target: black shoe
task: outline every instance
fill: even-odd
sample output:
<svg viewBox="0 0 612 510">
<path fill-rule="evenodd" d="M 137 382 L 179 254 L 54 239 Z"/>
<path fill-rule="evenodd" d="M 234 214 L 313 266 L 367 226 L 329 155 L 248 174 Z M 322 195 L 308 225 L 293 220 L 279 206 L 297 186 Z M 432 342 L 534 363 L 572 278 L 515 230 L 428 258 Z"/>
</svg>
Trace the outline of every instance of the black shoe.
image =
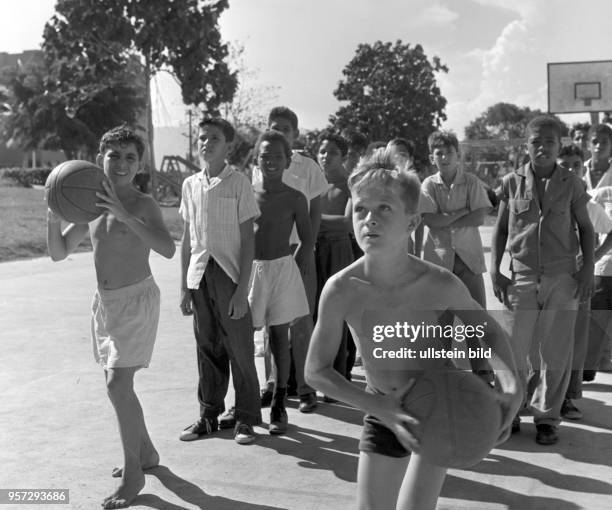
<svg viewBox="0 0 612 510">
<path fill-rule="evenodd" d="M 219 427 L 217 418 L 200 417 L 195 423 L 185 428 L 180 434 L 179 438 L 183 441 L 193 441 L 205 435 L 209 435 L 217 431 Z"/>
<path fill-rule="evenodd" d="M 521 422 L 520 417 L 517 413 L 514 418 L 512 422 L 511 431 L 512 434 L 520 432 L 520 424 Z"/>
<path fill-rule="evenodd" d="M 494 388 L 495 386 L 495 374 L 493 370 L 477 370 L 472 372 L 476 375 L 488 385 Z"/>
<path fill-rule="evenodd" d="M 561 416 L 567 419 L 572 420 L 579 420 L 583 418 L 583 414 L 573 403 L 571 399 L 566 398 L 563 403 L 561 409 Z"/>
<path fill-rule="evenodd" d="M 594 380 L 597 372 L 596 370 L 583 370 L 583 375 L 582 379 L 586 382 L 590 382 Z"/>
<path fill-rule="evenodd" d="M 556 444 L 559 440 L 558 430 L 556 426 L 551 425 L 547 424 L 539 424 L 535 426 L 537 431 L 536 438 L 536 442 L 541 445 L 551 445 Z"/>
<path fill-rule="evenodd" d="M 220 429 L 227 429 L 234 428 L 236 424 L 235 413 L 235 408 L 233 405 L 231 408 L 222 414 L 219 418 L 218 424 Z"/>
<path fill-rule="evenodd" d="M 310 413 L 314 411 L 317 406 L 317 402 L 316 393 L 308 393 L 300 397 L 299 411 L 303 413 Z"/>
<path fill-rule="evenodd" d="M 273 393 L 272 391 L 268 389 L 263 389 L 265 390 L 261 390 L 261 406 L 262 408 L 270 406 L 272 401 Z"/>
<path fill-rule="evenodd" d="M 339 401 L 329 396 L 325 395 L 324 394 L 323 401 L 326 403 L 336 403 Z"/>
<path fill-rule="evenodd" d="M 243 423 L 237 423 L 234 430 L 234 438 L 237 444 L 249 444 L 253 442 L 256 438 L 252 425 Z"/>
<path fill-rule="evenodd" d="M 270 417 L 269 433 L 273 435 L 278 435 L 285 434 L 287 430 L 288 426 L 288 418 L 286 410 L 284 407 L 272 407 Z"/>
</svg>

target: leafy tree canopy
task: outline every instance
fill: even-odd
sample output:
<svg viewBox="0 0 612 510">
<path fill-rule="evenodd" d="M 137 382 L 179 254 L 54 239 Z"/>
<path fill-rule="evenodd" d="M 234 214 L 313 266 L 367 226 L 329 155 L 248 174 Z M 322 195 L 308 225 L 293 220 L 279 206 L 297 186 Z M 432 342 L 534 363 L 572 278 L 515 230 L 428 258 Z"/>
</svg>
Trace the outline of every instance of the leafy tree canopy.
<svg viewBox="0 0 612 510">
<path fill-rule="evenodd" d="M 524 136 L 525 129 L 530 120 L 539 115 L 543 115 L 545 113 L 538 109 L 532 110 L 528 107 L 519 107 L 513 104 L 500 102 L 490 107 L 484 112 L 470 123 L 465 129 L 465 136 L 467 140 L 490 139 L 507 140 L 521 138 Z"/>
<path fill-rule="evenodd" d="M 9 69 L 3 73 L 2 80 L 7 86 L 7 103 L 10 107 L 10 113 L 3 124 L 3 137 L 15 145 L 27 150 L 39 148 L 57 150 L 63 150 L 70 159 L 76 157 L 77 151 L 83 151 L 91 157 L 97 151 L 97 142 L 104 132 L 114 126 L 125 122 L 133 124 L 137 118 L 137 112 L 144 107 L 144 98 L 132 84 L 133 78 L 128 71 L 124 71 L 111 82 L 105 84 L 101 83 L 94 89 L 90 90 L 91 98 L 76 113 L 67 108 L 66 99 L 53 84 L 58 69 L 55 65 L 44 60 L 42 56 L 32 59 L 24 65 Z"/>
<path fill-rule="evenodd" d="M 379 41 L 373 44 L 360 44 L 353 58 L 343 70 L 343 77 L 334 93 L 339 101 L 349 101 L 343 106 L 329 120 L 339 130 L 349 128 L 356 129 L 368 136 L 371 141 L 379 140 L 386 141 L 395 137 L 403 137 L 414 141 L 417 151 L 417 160 L 427 161 L 427 136 L 438 127 L 446 117 L 444 110 L 447 101 L 442 95 L 435 78 L 435 73 L 449 71 L 437 56 L 429 61 L 421 45 L 412 46 L 399 40 L 394 43 Z"/>
<path fill-rule="evenodd" d="M 184 104 L 202 105 L 207 111 L 215 112 L 222 102 L 231 100 L 236 88 L 236 73 L 229 70 L 226 62 L 227 46 L 223 44 L 217 26 L 219 15 L 228 5 L 228 0 L 220 0 L 204 2 L 196 0 L 57 0 L 56 13 L 45 26 L 43 47 L 48 59 L 58 62 L 58 85 L 77 105 L 87 97 L 87 86 L 98 80 L 113 76 L 128 64 L 131 56 L 137 56 L 144 69 L 145 78 L 161 70 L 168 70 L 180 83 Z"/>
</svg>

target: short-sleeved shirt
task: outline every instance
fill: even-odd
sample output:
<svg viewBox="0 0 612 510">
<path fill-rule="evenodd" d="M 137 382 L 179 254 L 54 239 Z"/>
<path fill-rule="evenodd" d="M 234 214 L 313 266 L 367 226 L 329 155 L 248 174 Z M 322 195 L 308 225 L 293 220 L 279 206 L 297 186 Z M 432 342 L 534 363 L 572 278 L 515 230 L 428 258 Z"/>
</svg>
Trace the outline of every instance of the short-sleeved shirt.
<svg viewBox="0 0 612 510">
<path fill-rule="evenodd" d="M 471 211 L 492 207 L 483 184 L 476 176 L 458 169 L 454 179 L 450 186 L 446 185 L 439 173 L 427 177 L 422 183 L 419 209 L 421 213 L 450 213 L 467 208 Z M 441 228 L 429 227 L 429 232 L 424 245 L 424 259 L 452 271 L 457 254 L 471 271 L 477 274 L 485 272 L 486 268 L 482 243 L 478 227 L 474 226 L 450 227 Z"/>
<path fill-rule="evenodd" d="M 588 191 L 602 187 L 611 186 L 612 184 L 612 168 L 610 165 L 599 181 L 595 186 L 593 183 L 591 172 L 591 161 L 589 158 L 584 164 L 584 174 L 583 179 L 586 184 Z"/>
<path fill-rule="evenodd" d="M 612 186 L 599 186 L 591 192 L 593 196 L 592 200 L 587 204 L 590 218 L 596 234 L 605 235 L 612 231 Z M 612 276 L 612 251 L 609 251 L 595 263 L 594 274 L 598 276 Z"/>
<path fill-rule="evenodd" d="M 191 245 L 191 253 L 187 276 L 187 288 L 197 289 L 204 274 L 207 263 L 211 256 L 235 283 L 239 281 L 240 237 L 239 224 L 259 216 L 259 209 L 256 203 L 252 187 L 246 176 L 238 172 L 227 164 L 218 176 L 210 178 L 205 170 L 191 176 L 184 181 L 182 189 L 182 199 L 179 211 L 184 221 L 188 222 Z"/>
<path fill-rule="evenodd" d="M 319 196 L 328 189 L 328 183 L 322 170 L 315 161 L 296 152 L 293 152 L 290 165 L 283 173 L 282 180 L 285 184 L 305 195 L 309 208 L 311 200 Z M 260 169 L 256 167 L 253 171 L 253 186 L 256 190 L 260 190 L 262 185 L 263 179 Z M 295 245 L 299 243 L 299 238 L 295 224 L 294 225 L 290 237 L 290 244 Z"/>
<path fill-rule="evenodd" d="M 546 183 L 542 204 L 540 204 L 535 185 L 535 177 L 531 164 L 527 164 L 504 177 L 502 183 L 502 194 L 501 199 L 507 203 L 509 215 L 508 232 L 508 241 L 512 271 L 521 274 L 535 274 L 550 275 L 575 272 L 576 266 L 576 256 L 579 251 L 579 243 L 576 234 L 575 212 L 590 200 L 580 179 L 573 173 L 557 165 Z"/>
</svg>

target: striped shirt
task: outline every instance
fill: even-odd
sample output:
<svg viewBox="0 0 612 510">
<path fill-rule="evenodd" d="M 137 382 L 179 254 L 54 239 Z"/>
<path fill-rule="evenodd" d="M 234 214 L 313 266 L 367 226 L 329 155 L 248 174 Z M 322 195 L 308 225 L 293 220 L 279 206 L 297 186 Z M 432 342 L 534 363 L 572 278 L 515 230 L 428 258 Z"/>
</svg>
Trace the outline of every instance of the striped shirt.
<svg viewBox="0 0 612 510">
<path fill-rule="evenodd" d="M 239 224 L 259 216 L 259 209 L 256 203 L 252 187 L 247 178 L 227 164 L 218 176 L 210 178 L 205 170 L 191 176 L 184 181 L 182 189 L 182 199 L 179 213 L 185 222 L 189 222 L 189 229 L 191 245 L 191 253 L 187 277 L 187 288 L 197 289 L 204 274 L 207 263 L 211 256 L 235 283 L 239 281 L 240 237 Z"/>
<path fill-rule="evenodd" d="M 439 173 L 427 177 L 423 182 L 421 188 L 421 197 L 419 209 L 421 213 L 451 213 L 466 208 L 472 211 L 483 208 L 491 207 L 484 185 L 476 176 L 458 169 L 454 179 L 450 187 L 445 184 Z M 431 227 L 424 245 L 424 260 L 428 261 L 452 271 L 454 265 L 456 253 L 473 273 L 480 274 L 486 271 L 483 247 L 478 227 L 474 226 L 451 227 L 436 228 Z"/>
</svg>

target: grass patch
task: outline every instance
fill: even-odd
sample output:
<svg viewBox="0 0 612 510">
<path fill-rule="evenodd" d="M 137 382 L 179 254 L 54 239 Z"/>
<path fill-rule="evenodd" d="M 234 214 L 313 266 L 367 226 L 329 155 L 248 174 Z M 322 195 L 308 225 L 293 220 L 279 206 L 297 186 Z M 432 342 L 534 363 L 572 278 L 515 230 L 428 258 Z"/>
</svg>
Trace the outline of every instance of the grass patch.
<svg viewBox="0 0 612 510">
<path fill-rule="evenodd" d="M 44 200 L 44 190 L 28 188 L 0 186 L 0 262 L 43 256 L 47 255 L 46 238 L 46 204 Z M 178 208 L 162 207 L 162 214 L 174 240 L 180 240 L 182 232 L 182 221 L 178 214 Z M 80 244 L 76 251 L 89 251 L 93 248 L 88 237 Z"/>
</svg>

